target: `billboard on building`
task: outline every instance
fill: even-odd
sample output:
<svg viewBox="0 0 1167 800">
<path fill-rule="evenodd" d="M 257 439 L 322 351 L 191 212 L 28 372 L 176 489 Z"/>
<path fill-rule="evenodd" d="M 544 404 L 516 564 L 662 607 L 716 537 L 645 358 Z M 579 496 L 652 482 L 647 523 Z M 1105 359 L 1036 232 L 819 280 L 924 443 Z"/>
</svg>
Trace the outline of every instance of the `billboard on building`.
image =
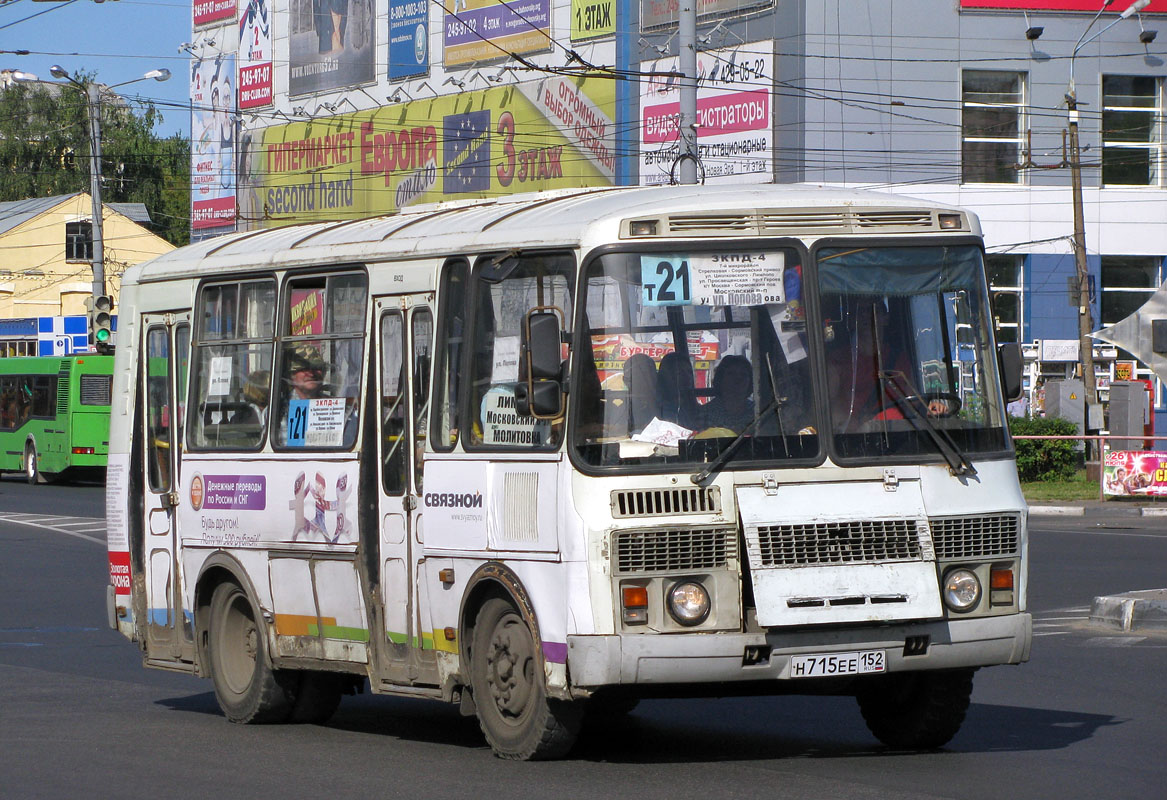
<svg viewBox="0 0 1167 800">
<path fill-rule="evenodd" d="M 481 61 L 496 60 L 514 54 L 524 54 L 545 51 L 552 47 L 549 0 L 453 0 L 447 7 L 454 11 L 444 15 L 443 46 L 443 61 L 446 68 Z"/>
<path fill-rule="evenodd" d="M 240 109 L 263 107 L 272 104 L 272 44 L 270 24 L 270 0 L 247 0 L 238 20 L 239 30 L 239 75 L 238 79 L 239 93 L 238 104 Z"/>
<path fill-rule="evenodd" d="M 774 6 L 774 0 L 697 0 L 697 13 L 699 21 L 705 21 L 720 17 L 726 17 L 746 11 Z M 649 30 L 678 25 L 679 0 L 641 0 L 641 30 Z"/>
<path fill-rule="evenodd" d="M 374 81 L 376 77 L 374 67 L 376 44 L 374 6 L 373 0 L 292 0 L 289 27 L 289 94 L 296 95 L 326 91 Z"/>
<path fill-rule="evenodd" d="M 614 35 L 616 14 L 616 0 L 571 0 L 571 28 L 570 37 L 573 42 Z"/>
<path fill-rule="evenodd" d="M 960 8 L 975 9 L 1010 9 L 1032 11 L 1075 11 L 1097 13 L 1103 5 L 1102 0 L 960 0 Z M 1150 5 L 1140 13 L 1167 13 L 1167 0 L 1151 0 Z M 1121 3 L 1113 8 L 1114 13 L 1121 13 L 1133 0 L 1125 4 Z"/>
<path fill-rule="evenodd" d="M 698 144 L 701 166 L 706 182 L 767 182 L 773 178 L 773 146 L 772 91 L 774 75 L 773 40 L 768 40 L 701 52 L 697 56 L 698 91 L 697 96 Z M 641 82 L 641 139 L 640 182 L 643 186 L 673 183 L 673 170 L 679 154 L 679 132 L 680 94 L 677 56 L 642 64 L 642 71 L 649 74 Z"/>
<path fill-rule="evenodd" d="M 193 60 L 190 95 L 192 106 L 191 126 L 192 190 L 191 228 L 193 232 L 234 225 L 236 216 L 235 193 L 235 96 L 232 84 L 235 72 L 235 55 L 221 55 L 211 58 Z"/>
<path fill-rule="evenodd" d="M 517 86 L 508 86 L 422 100 L 309 122 L 271 127 L 255 133 L 256 143 L 250 148 L 254 183 L 244 201 L 268 227 L 308 220 L 334 220 L 389 213 L 415 204 L 561 188 L 612 185 L 615 171 L 614 81 L 598 78 L 565 78 L 556 76 Z"/>
<path fill-rule="evenodd" d="M 389 62 L 388 75 L 390 80 L 398 80 L 427 74 L 429 66 L 428 35 L 428 0 L 389 0 Z"/>
<path fill-rule="evenodd" d="M 192 19 L 194 27 L 220 21 L 234 19 L 236 14 L 236 0 L 195 0 L 192 4 Z"/>
</svg>

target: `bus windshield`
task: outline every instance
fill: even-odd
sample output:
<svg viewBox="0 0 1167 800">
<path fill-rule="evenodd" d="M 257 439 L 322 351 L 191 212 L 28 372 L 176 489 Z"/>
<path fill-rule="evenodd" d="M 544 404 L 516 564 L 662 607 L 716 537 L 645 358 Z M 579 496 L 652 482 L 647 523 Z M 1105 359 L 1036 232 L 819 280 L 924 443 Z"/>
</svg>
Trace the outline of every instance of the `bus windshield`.
<svg viewBox="0 0 1167 800">
<path fill-rule="evenodd" d="M 991 343 L 983 269 L 979 248 L 966 245 L 930 247 L 827 247 L 816 252 L 833 454 L 838 460 L 933 455 L 939 438 L 967 453 L 1003 451 L 1006 447 L 1001 394 Z"/>
<path fill-rule="evenodd" d="M 689 250 L 606 254 L 592 262 L 587 272 L 585 322 L 576 360 L 579 384 L 576 410 L 575 445 L 583 463 L 593 467 L 703 464 L 717 457 L 742 433 L 749 439 L 735 446 L 734 460 L 797 461 L 817 458 L 820 447 L 815 421 L 800 253 L 792 248 Z"/>
<path fill-rule="evenodd" d="M 826 445 L 837 462 L 931 460 L 1006 450 L 1001 399 L 991 347 L 980 253 L 974 245 L 930 247 L 828 247 L 817 250 L 813 279 L 796 248 L 709 249 L 604 254 L 587 268 L 585 323 L 577 346 L 574 445 L 582 464 L 595 468 L 632 467 L 683 469 L 716 460 L 738 465 L 754 462 L 777 466 L 816 463 Z M 816 281 L 822 336 L 810 335 L 803 279 Z M 812 374 L 817 359 L 828 380 L 816 389 Z"/>
</svg>

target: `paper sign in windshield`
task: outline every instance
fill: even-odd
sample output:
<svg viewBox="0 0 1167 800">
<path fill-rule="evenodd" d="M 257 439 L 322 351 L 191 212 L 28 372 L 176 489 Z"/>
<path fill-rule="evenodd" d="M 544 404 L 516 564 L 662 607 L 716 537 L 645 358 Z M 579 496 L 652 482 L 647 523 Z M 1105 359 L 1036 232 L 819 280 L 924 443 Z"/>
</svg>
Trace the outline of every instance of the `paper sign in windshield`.
<svg viewBox="0 0 1167 800">
<path fill-rule="evenodd" d="M 783 279 L 784 255 L 780 252 L 734 252 L 685 256 L 677 255 L 641 256 L 643 304 L 651 306 L 684 305 L 719 306 L 733 305 L 746 306 L 785 302 Z"/>
</svg>

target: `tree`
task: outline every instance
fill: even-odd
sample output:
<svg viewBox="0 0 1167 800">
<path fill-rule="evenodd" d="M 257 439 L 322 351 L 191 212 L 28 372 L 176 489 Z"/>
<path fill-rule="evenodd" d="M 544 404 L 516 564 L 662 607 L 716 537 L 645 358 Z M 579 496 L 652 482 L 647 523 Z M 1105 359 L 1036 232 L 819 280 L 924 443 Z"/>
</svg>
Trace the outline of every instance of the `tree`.
<svg viewBox="0 0 1167 800">
<path fill-rule="evenodd" d="M 51 85 L 14 83 L 0 93 L 0 201 L 36 198 L 89 190 L 89 147 L 85 93 L 74 87 Z M 158 234 L 177 246 L 189 242 L 190 142 L 177 134 L 162 140 L 152 133 L 159 116 L 152 104 L 146 103 L 137 112 L 113 92 L 103 92 L 102 112 L 103 202 L 141 202 L 147 207 Z M 79 73 L 76 80 L 86 84 L 93 78 Z"/>
</svg>

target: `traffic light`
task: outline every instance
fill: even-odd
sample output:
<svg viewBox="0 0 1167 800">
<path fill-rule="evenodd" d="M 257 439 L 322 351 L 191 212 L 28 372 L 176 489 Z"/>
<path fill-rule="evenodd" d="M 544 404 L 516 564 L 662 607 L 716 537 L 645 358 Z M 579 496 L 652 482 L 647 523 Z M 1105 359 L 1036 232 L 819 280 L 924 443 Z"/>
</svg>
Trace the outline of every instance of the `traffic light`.
<svg viewBox="0 0 1167 800">
<path fill-rule="evenodd" d="M 112 301 L 110 297 L 105 295 L 92 297 L 89 319 L 89 325 L 90 341 L 98 351 L 103 351 L 112 347 Z"/>
</svg>

